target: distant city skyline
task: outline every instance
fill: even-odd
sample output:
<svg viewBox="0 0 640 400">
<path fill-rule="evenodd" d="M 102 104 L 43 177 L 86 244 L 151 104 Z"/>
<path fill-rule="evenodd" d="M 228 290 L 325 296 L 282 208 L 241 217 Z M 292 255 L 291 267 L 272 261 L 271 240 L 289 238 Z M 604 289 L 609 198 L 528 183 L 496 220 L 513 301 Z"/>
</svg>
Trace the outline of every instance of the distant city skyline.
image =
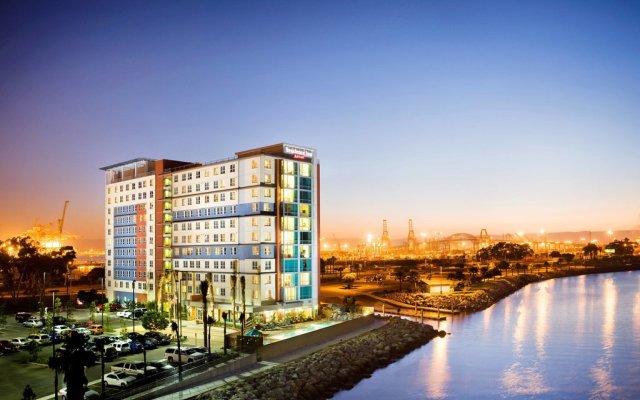
<svg viewBox="0 0 640 400">
<path fill-rule="evenodd" d="M 411 218 L 416 232 L 477 233 L 485 227 L 490 233 L 635 229 L 640 223 L 640 162 L 637 156 L 640 145 L 640 29 L 640 4 L 620 2 L 538 2 L 524 5 L 506 1 L 377 3 L 354 1 L 316 4 L 292 2 L 198 3 L 149 2 L 69 3 L 6 2 L 0 5 L 0 176 L 4 188 L 0 201 L 0 240 L 25 231 L 37 220 L 44 225 L 60 218 L 65 199 L 70 203 L 64 230 L 94 247 L 103 239 L 104 177 L 99 167 L 138 157 L 209 161 L 225 157 L 237 150 L 284 142 L 305 144 L 319 150 L 321 170 L 321 235 L 352 238 L 381 233 L 382 220 L 387 218 L 391 237 L 405 237 Z"/>
</svg>

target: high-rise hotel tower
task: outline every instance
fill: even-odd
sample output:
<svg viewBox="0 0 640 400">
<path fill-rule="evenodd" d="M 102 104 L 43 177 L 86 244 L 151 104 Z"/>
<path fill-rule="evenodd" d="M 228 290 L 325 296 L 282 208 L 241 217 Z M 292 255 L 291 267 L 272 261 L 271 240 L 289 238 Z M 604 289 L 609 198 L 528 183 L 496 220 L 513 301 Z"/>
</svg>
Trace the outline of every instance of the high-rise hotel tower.
<svg viewBox="0 0 640 400">
<path fill-rule="evenodd" d="M 235 157 L 209 163 L 197 163 L 168 160 L 136 159 L 104 167 L 106 175 L 105 200 L 105 274 L 107 296 L 110 301 L 130 301 L 134 296 L 138 302 L 156 301 L 162 309 L 174 315 L 179 303 L 190 319 L 203 319 L 203 305 L 200 290 L 202 280 L 209 282 L 208 305 L 209 314 L 219 321 L 223 311 L 241 311 L 244 305 L 247 316 L 269 319 L 278 314 L 297 312 L 312 314 L 317 310 L 319 279 L 319 167 L 315 150 L 288 144 L 279 144 L 235 153 Z"/>
</svg>

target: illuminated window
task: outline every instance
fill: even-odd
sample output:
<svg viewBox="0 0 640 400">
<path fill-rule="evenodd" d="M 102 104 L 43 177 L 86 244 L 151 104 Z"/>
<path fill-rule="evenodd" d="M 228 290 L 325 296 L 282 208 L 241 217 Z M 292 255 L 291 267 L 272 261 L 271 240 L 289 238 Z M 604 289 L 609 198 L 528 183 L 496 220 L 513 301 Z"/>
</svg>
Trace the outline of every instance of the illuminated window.
<svg viewBox="0 0 640 400">
<path fill-rule="evenodd" d="M 283 233 L 282 231 L 282 243 L 285 244 L 294 244 L 295 238 L 295 232 L 288 231 L 284 231 Z"/>
<path fill-rule="evenodd" d="M 252 241 L 258 241 L 258 233 L 254 231 L 253 233 L 252 231 Z"/>
<path fill-rule="evenodd" d="M 282 187 L 285 188 L 295 188 L 295 177 L 291 175 L 283 175 L 282 178 Z"/>
<path fill-rule="evenodd" d="M 257 159 L 253 159 L 252 161 L 251 159 L 251 168 L 254 169 L 258 167 L 258 161 Z"/>
<path fill-rule="evenodd" d="M 252 197 L 258 197 L 259 195 L 259 189 L 257 188 L 253 188 L 251 192 L 252 193 Z"/>
<path fill-rule="evenodd" d="M 264 162 L 264 167 L 270 169 L 272 166 L 271 160 L 267 159 L 265 159 Z"/>
<path fill-rule="evenodd" d="M 285 291 L 285 301 L 289 301 L 296 300 L 296 289 L 295 287 L 291 287 L 289 288 L 285 288 L 284 293 Z"/>
<path fill-rule="evenodd" d="M 312 216 L 310 214 L 311 206 L 308 204 L 301 204 L 299 208 L 300 214 L 300 216 L 304 217 L 308 217 Z"/>
<path fill-rule="evenodd" d="M 285 160 L 283 163 L 283 173 L 286 174 L 295 174 L 295 164 L 293 161 Z"/>
<path fill-rule="evenodd" d="M 311 228 L 311 219 L 309 218 L 301 218 L 303 217 L 299 218 L 299 229 L 302 231 L 309 231 Z"/>
<path fill-rule="evenodd" d="M 311 176 L 311 164 L 304 163 L 300 163 L 299 165 L 300 171 L 300 175 L 303 176 Z"/>
<path fill-rule="evenodd" d="M 252 226 L 258 226 L 258 218 L 256 217 L 252 217 Z"/>
<path fill-rule="evenodd" d="M 254 299 L 258 299 L 259 297 L 259 291 L 255 289 L 252 292 L 252 298 Z"/>
<path fill-rule="evenodd" d="M 310 273 L 308 272 L 304 273 L 300 273 L 299 275 L 300 283 L 301 286 L 305 286 L 310 285 Z"/>
<path fill-rule="evenodd" d="M 296 202 L 295 190 L 289 189 L 283 189 L 282 192 L 282 201 L 291 203 Z"/>
<path fill-rule="evenodd" d="M 270 184 L 272 183 L 272 178 L 271 174 L 266 174 L 264 179 L 265 183 Z"/>
<path fill-rule="evenodd" d="M 253 246 L 252 249 L 252 255 L 256 256 L 259 255 L 260 255 L 260 247 L 258 246 Z"/>
<path fill-rule="evenodd" d="M 272 193 L 271 189 L 269 188 L 265 188 L 264 194 L 266 198 L 270 198 Z"/>
</svg>

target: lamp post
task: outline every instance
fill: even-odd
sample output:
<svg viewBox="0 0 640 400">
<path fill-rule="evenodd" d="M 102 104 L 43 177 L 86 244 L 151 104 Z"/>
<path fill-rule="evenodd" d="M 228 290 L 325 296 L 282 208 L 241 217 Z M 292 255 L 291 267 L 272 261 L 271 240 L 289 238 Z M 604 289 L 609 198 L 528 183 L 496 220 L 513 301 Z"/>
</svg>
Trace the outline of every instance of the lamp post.
<svg viewBox="0 0 640 400">
<path fill-rule="evenodd" d="M 135 288 L 136 280 L 134 279 L 132 283 L 132 299 L 131 304 L 132 312 L 131 310 L 132 325 L 133 333 L 135 333 L 135 302 L 136 304 L 135 295 Z"/>
<path fill-rule="evenodd" d="M 55 365 L 54 374 L 54 396 L 55 400 L 58 400 L 58 370 L 57 359 L 54 365 Z M 50 290 L 52 294 L 52 314 L 53 312 L 52 321 L 52 325 L 56 324 L 55 323 L 55 293 L 59 291 L 57 289 Z M 52 341 L 52 350 L 53 358 L 56 359 L 55 341 L 55 330 L 54 332 L 54 337 Z"/>
<path fill-rule="evenodd" d="M 180 336 L 178 332 L 178 324 L 174 321 L 172 321 L 171 325 L 172 331 L 176 332 L 177 341 L 178 353 L 178 363 L 179 381 L 182 381 L 182 365 L 181 358 L 182 352 L 181 354 L 180 340 Z"/>
<path fill-rule="evenodd" d="M 226 326 L 228 315 L 228 313 L 227 312 L 223 312 L 222 315 L 224 321 L 223 336 L 223 345 L 224 353 L 226 356 L 227 352 L 226 335 Z"/>
</svg>

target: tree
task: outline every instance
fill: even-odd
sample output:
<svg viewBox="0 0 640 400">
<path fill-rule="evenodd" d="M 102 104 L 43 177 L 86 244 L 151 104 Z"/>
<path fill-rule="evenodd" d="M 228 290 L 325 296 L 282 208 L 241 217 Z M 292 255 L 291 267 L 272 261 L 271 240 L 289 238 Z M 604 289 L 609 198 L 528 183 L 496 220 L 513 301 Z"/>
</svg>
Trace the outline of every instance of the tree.
<svg viewBox="0 0 640 400">
<path fill-rule="evenodd" d="M 207 299 L 209 287 L 209 282 L 205 279 L 200 281 L 200 292 L 202 297 L 203 311 L 203 319 L 202 317 L 203 322 L 204 332 L 203 336 L 205 345 L 209 343 L 207 339 L 207 328 L 208 320 L 207 303 Z M 211 351 L 209 345 L 208 348 L 209 356 Z"/>
<path fill-rule="evenodd" d="M 157 331 L 166 329 L 169 325 L 169 321 L 164 313 L 160 312 L 155 309 L 150 309 L 142 315 L 142 325 L 146 330 Z"/>
<path fill-rule="evenodd" d="M 406 278 L 407 281 L 412 284 L 412 289 L 415 290 L 417 285 L 420 280 L 420 275 L 418 271 L 416 270 L 410 270 L 407 275 Z M 462 275 L 462 271 L 457 271 L 458 273 Z"/>
<path fill-rule="evenodd" d="M 409 270 L 409 268 L 405 266 L 403 266 L 396 269 L 393 274 L 399 282 L 399 291 L 402 291 L 402 283 L 408 274 Z"/>
<path fill-rule="evenodd" d="M 241 336 L 244 336 L 244 329 L 246 317 L 246 280 L 244 275 L 243 274 L 240 278 L 241 298 L 242 307 L 241 320 Z"/>
<path fill-rule="evenodd" d="M 85 373 L 85 367 L 90 367 L 94 365 L 95 361 L 95 354 L 85 349 L 87 338 L 82 334 L 71 330 L 65 337 L 64 342 L 64 346 L 58 350 L 55 356 L 50 358 L 48 363 L 49 367 L 58 371 L 64 373 L 64 381 L 67 387 L 67 398 L 71 400 L 84 398 L 84 387 L 88 382 Z"/>
<path fill-rule="evenodd" d="M 503 260 L 499 262 L 496 267 L 500 270 L 508 271 L 511 268 L 509 263 L 506 261 Z"/>
<path fill-rule="evenodd" d="M 559 258 L 561 257 L 561 253 L 560 252 L 556 250 L 557 251 L 552 251 L 549 255 L 550 257 L 555 258 Z"/>
<path fill-rule="evenodd" d="M 534 254 L 533 250 L 530 248 L 528 244 L 521 244 L 506 242 L 499 242 L 486 248 L 480 249 L 476 254 L 476 258 L 483 260 L 493 259 L 500 260 L 521 260 L 526 257 Z"/>
<path fill-rule="evenodd" d="M 582 250 L 585 256 L 589 256 L 590 259 L 596 258 L 597 254 L 602 250 L 594 243 L 590 243 L 585 246 Z"/>
<path fill-rule="evenodd" d="M 342 279 L 342 280 L 345 284 L 347 289 L 351 289 L 353 284 L 355 281 L 355 276 L 352 274 L 346 274 Z"/>
<path fill-rule="evenodd" d="M 334 269 L 337 270 L 339 273 L 339 277 L 341 281 L 343 277 L 343 272 L 345 268 L 346 267 L 342 266 Z"/>
<path fill-rule="evenodd" d="M 237 277 L 234 272 L 234 274 L 230 277 L 231 281 L 231 285 L 232 307 L 232 316 L 233 320 L 234 328 L 236 327 L 236 295 Z"/>
<path fill-rule="evenodd" d="M 617 257 L 629 256 L 634 254 L 635 248 L 638 244 L 630 241 L 627 237 L 623 240 L 615 240 L 605 246 L 605 249 L 610 250 L 614 250 L 613 255 Z"/>
<path fill-rule="evenodd" d="M 479 268 L 477 266 L 473 266 L 469 268 L 469 273 L 473 276 L 477 275 L 479 272 Z"/>
<path fill-rule="evenodd" d="M 335 267 L 335 263 L 337 262 L 337 259 L 334 255 L 327 260 L 327 262 L 331 267 L 331 269 L 332 273 Z"/>
</svg>

